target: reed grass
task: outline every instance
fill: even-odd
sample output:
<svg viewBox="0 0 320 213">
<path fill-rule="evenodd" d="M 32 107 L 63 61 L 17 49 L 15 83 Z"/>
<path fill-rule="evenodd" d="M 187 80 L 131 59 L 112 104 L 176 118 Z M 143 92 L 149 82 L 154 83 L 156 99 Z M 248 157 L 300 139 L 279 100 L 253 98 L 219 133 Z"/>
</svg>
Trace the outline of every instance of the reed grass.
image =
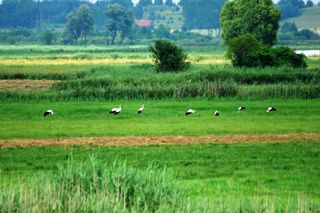
<svg viewBox="0 0 320 213">
<path fill-rule="evenodd" d="M 55 148 L 1 149 L 0 153 L 6 158 L 0 159 L 4 164 L 0 166 L 2 170 L 10 165 L 10 171 L 17 175 L 15 169 L 19 168 L 20 178 L 7 179 L 8 173 L 4 173 L 0 186 L 0 212 L 7 212 L 242 212 L 316 212 L 320 209 L 317 175 L 319 157 L 318 153 L 319 147 L 316 143 L 299 143 L 265 144 L 218 144 L 174 146 L 128 147 L 101 148 L 95 147 L 91 149 L 81 147 Z"/>
<path fill-rule="evenodd" d="M 15 183 L 0 189 L 0 211 L 3 212 L 169 212 L 177 212 L 181 211 L 185 208 L 184 197 L 178 189 L 177 184 L 173 177 L 167 174 L 166 169 L 160 170 L 152 165 L 143 170 L 129 167 L 125 163 L 114 162 L 111 166 L 97 160 L 95 156 L 91 156 L 89 161 L 79 162 L 69 159 L 67 165 L 58 165 L 57 172 L 49 175 L 44 174 L 22 179 Z"/>
</svg>

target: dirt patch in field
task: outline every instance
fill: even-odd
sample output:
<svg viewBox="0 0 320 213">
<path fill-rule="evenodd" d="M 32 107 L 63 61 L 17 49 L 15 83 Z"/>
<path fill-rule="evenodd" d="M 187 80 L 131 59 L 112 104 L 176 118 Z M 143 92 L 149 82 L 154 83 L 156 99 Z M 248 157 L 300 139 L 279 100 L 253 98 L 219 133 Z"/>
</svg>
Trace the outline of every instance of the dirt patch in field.
<svg viewBox="0 0 320 213">
<path fill-rule="evenodd" d="M 31 80 L 27 79 L 29 80 L 0 80 L 0 90 L 45 90 L 49 89 L 51 85 L 58 81 L 50 80 Z"/>
<path fill-rule="evenodd" d="M 294 142 L 320 142 L 320 134 L 314 133 L 306 133 L 304 134 L 249 134 L 227 135 L 218 135 L 196 136 L 147 136 L 111 137 L 77 138 L 65 138 L 43 139 L 20 139 L 0 140 L 0 148 L 13 147 L 25 147 L 48 146 L 67 146 L 71 145 L 96 146 L 135 146 L 158 145 L 170 145 L 193 144 L 220 143 L 256 143 L 260 142 L 267 143 Z"/>
</svg>

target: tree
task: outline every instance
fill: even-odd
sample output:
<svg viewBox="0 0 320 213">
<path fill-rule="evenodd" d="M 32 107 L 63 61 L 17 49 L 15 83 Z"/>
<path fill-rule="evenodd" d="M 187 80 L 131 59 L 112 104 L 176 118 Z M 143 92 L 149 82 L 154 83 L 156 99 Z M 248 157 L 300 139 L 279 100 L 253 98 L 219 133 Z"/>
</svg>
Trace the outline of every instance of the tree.
<svg viewBox="0 0 320 213">
<path fill-rule="evenodd" d="M 170 30 L 162 24 L 160 24 L 158 28 L 155 31 L 156 37 L 159 38 L 164 38 L 169 39 L 171 35 L 170 32 Z"/>
<path fill-rule="evenodd" d="M 80 29 L 81 27 L 81 32 L 82 44 L 86 44 L 88 35 L 93 29 L 94 22 L 92 10 L 86 5 L 81 5 L 78 9 L 76 14 L 78 19 L 79 19 Z"/>
<path fill-rule="evenodd" d="M 313 7 L 314 5 L 314 3 L 310 0 L 308 0 L 306 3 L 306 7 Z"/>
<path fill-rule="evenodd" d="M 277 5 L 280 9 L 281 13 L 281 19 L 285 19 L 298 16 L 301 14 L 301 9 L 305 7 L 305 4 L 303 0 L 280 0 Z"/>
<path fill-rule="evenodd" d="M 66 28 L 65 32 L 68 37 L 70 37 L 70 39 L 74 40 L 77 46 L 78 40 L 81 34 L 81 30 L 80 26 L 79 21 L 76 16 L 75 13 L 70 13 L 67 17 L 67 21 Z"/>
<path fill-rule="evenodd" d="M 175 6 L 175 5 L 172 0 L 166 0 L 165 3 L 166 6 Z"/>
<path fill-rule="evenodd" d="M 176 45 L 172 42 L 165 40 L 159 39 L 161 40 L 156 40 L 154 46 L 150 46 L 149 49 L 151 52 L 156 66 L 156 70 L 159 72 L 175 72 L 184 70 L 188 68 L 189 68 L 190 63 L 186 61 L 188 57 L 184 50 Z"/>
<path fill-rule="evenodd" d="M 70 13 L 67 17 L 66 32 L 72 39 L 74 39 L 76 44 L 78 43 L 78 39 L 81 38 L 81 44 L 86 44 L 88 35 L 93 29 L 94 21 L 92 12 L 90 8 L 86 5 L 82 5 L 76 10 L 78 11 Z"/>
<path fill-rule="evenodd" d="M 271 67 L 288 66 L 298 68 L 305 68 L 307 65 L 305 59 L 303 55 L 296 54 L 294 51 L 287 47 L 278 47 L 272 48 L 259 42 L 252 34 L 246 34 L 241 36 L 231 39 L 228 47 L 227 56 L 231 61 L 234 66 L 245 67 L 264 67 L 268 66 Z"/>
<path fill-rule="evenodd" d="M 183 28 L 186 29 L 219 29 L 220 27 L 220 22 L 219 24 L 221 10 L 226 0 L 181 0 L 179 4 L 183 7 L 183 11 L 182 12 L 185 20 Z"/>
<path fill-rule="evenodd" d="M 134 11 L 135 13 L 135 17 L 138 19 L 142 19 L 143 17 L 143 7 L 139 6 L 136 6 Z"/>
<path fill-rule="evenodd" d="M 46 30 L 42 35 L 42 40 L 43 40 L 45 44 L 50 45 L 53 43 L 56 38 L 56 37 L 53 31 L 51 30 Z"/>
<path fill-rule="evenodd" d="M 137 3 L 136 7 L 145 7 L 153 5 L 152 0 L 139 0 L 138 5 Z"/>
<path fill-rule="evenodd" d="M 297 33 L 298 30 L 295 23 L 289 23 L 287 22 L 285 23 L 281 26 L 280 31 L 283 33 Z"/>
<path fill-rule="evenodd" d="M 253 35 L 252 35 L 248 33 L 247 34 L 236 37 L 230 40 L 229 43 L 227 52 L 227 56 L 231 61 L 234 66 L 238 66 L 240 67 L 245 66 L 249 67 L 256 66 L 257 60 L 255 60 L 256 56 L 259 52 L 262 47 L 262 46 Z"/>
<path fill-rule="evenodd" d="M 226 2 L 222 10 L 221 16 L 222 36 L 227 45 L 231 39 L 245 34 L 250 33 L 259 41 L 263 43 L 263 44 L 272 45 L 276 42 L 277 32 L 279 25 L 280 12 L 278 8 L 274 6 L 271 0 L 235 0 Z"/>
<path fill-rule="evenodd" d="M 122 6 L 127 9 L 132 8 L 133 8 L 133 4 L 131 0 L 110 0 L 110 3 L 108 4 L 116 4 L 116 3 L 121 5 Z"/>
<path fill-rule="evenodd" d="M 164 5 L 163 0 L 155 0 L 154 3 L 154 5 L 162 5 L 160 6 Z"/>
<path fill-rule="evenodd" d="M 297 35 L 303 37 L 305 39 L 319 39 L 320 37 L 318 34 L 308 29 L 303 29 L 297 33 Z"/>
<path fill-rule="evenodd" d="M 118 34 L 118 31 L 120 34 L 120 43 L 121 45 L 124 39 L 129 33 L 134 23 L 134 18 L 131 10 L 128 10 L 119 4 L 112 4 L 110 5 L 109 5 L 106 11 L 106 14 L 108 18 L 107 28 L 111 33 L 111 44 L 114 44 L 116 38 Z"/>
</svg>

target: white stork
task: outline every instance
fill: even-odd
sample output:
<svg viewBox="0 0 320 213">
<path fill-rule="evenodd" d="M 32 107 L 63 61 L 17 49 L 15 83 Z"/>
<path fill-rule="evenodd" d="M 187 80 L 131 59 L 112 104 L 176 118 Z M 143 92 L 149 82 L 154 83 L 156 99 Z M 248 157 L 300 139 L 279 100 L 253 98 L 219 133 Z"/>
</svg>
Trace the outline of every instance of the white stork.
<svg viewBox="0 0 320 213">
<path fill-rule="evenodd" d="M 238 108 L 238 112 L 245 111 L 247 109 L 245 107 L 241 106 Z"/>
<path fill-rule="evenodd" d="M 142 114 L 144 111 L 144 104 L 139 108 L 137 113 L 140 114 Z"/>
<path fill-rule="evenodd" d="M 50 116 L 54 114 L 53 110 L 48 110 L 44 112 L 43 116 L 45 117 Z"/>
<path fill-rule="evenodd" d="M 185 114 L 187 116 L 194 114 L 196 111 L 197 110 L 189 109 L 188 109 Z"/>
<path fill-rule="evenodd" d="M 276 112 L 277 111 L 276 108 L 272 107 L 270 107 L 265 111 L 269 113 L 270 112 Z"/>
<path fill-rule="evenodd" d="M 214 114 L 214 116 L 218 117 L 219 115 L 220 117 L 220 112 L 219 111 L 215 111 Z"/>
<path fill-rule="evenodd" d="M 121 111 L 121 105 L 118 105 L 120 106 L 111 109 L 109 113 L 110 114 L 116 115 L 120 113 Z"/>
</svg>

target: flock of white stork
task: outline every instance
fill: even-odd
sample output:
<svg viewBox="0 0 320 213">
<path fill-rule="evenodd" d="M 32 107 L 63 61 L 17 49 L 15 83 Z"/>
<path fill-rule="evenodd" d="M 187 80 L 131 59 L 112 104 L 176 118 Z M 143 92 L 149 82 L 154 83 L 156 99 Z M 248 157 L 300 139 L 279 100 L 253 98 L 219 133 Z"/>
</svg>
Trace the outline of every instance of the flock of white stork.
<svg viewBox="0 0 320 213">
<path fill-rule="evenodd" d="M 121 105 L 117 106 L 119 107 L 112 108 L 109 112 L 109 114 L 116 115 L 120 114 L 122 110 Z M 189 116 L 195 114 L 196 112 L 197 111 L 193 109 L 189 109 L 185 112 L 185 116 Z M 54 114 L 53 110 L 48 110 L 43 113 L 44 117 L 50 116 Z M 267 113 L 276 112 L 276 108 L 272 107 L 268 107 L 266 111 Z M 142 114 L 144 111 L 144 105 L 143 105 L 138 109 L 137 113 L 139 114 Z M 247 109 L 243 106 L 241 106 L 238 108 L 238 112 L 241 112 L 246 110 Z M 218 111 L 216 111 L 212 114 L 217 117 L 220 116 L 220 112 Z"/>
</svg>

